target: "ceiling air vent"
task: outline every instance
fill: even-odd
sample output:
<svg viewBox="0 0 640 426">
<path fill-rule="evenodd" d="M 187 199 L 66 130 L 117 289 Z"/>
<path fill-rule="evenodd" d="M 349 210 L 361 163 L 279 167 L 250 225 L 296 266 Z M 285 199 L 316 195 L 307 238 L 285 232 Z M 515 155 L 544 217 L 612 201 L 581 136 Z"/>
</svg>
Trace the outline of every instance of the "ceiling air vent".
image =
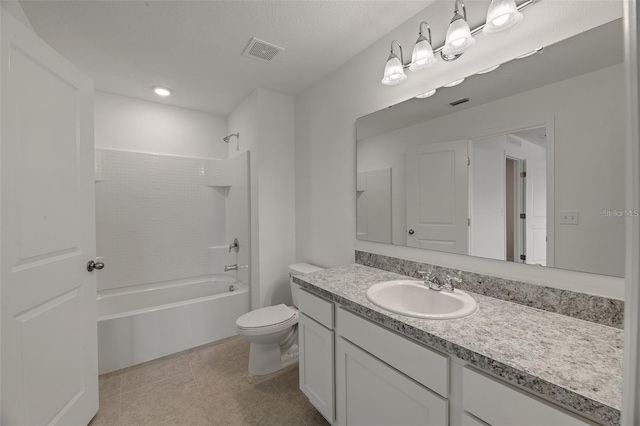
<svg viewBox="0 0 640 426">
<path fill-rule="evenodd" d="M 450 103 L 451 106 L 456 106 L 464 103 L 469 102 L 470 99 L 468 98 L 463 98 L 458 100 L 457 100 Z"/>
<path fill-rule="evenodd" d="M 250 57 L 267 63 L 271 62 L 278 53 L 285 50 L 284 48 L 275 45 L 258 39 L 254 37 L 250 41 L 247 47 L 243 53 L 244 56 Z"/>
</svg>

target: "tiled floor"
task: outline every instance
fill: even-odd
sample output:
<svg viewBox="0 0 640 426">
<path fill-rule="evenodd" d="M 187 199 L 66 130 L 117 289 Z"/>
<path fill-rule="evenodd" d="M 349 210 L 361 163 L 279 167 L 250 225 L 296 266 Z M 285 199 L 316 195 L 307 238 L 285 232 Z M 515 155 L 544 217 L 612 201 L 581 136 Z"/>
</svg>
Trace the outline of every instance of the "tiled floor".
<svg viewBox="0 0 640 426">
<path fill-rule="evenodd" d="M 90 426 L 116 425 L 120 426 L 139 425 L 178 425 L 185 426 L 208 425 L 324 425 L 328 424 L 298 388 L 298 366 L 296 365 L 266 376 L 254 376 L 247 372 L 249 348 L 248 342 L 236 336 L 218 342 L 175 354 L 156 360 L 100 376 L 99 384 L 100 408 Z"/>
</svg>

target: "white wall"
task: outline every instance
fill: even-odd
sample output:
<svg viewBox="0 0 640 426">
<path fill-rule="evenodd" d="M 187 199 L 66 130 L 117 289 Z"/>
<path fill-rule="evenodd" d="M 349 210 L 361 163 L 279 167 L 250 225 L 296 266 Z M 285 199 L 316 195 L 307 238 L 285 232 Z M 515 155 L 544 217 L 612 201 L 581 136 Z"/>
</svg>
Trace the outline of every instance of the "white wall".
<svg viewBox="0 0 640 426">
<path fill-rule="evenodd" d="M 226 232 L 226 189 L 210 186 L 210 176 L 218 162 L 203 159 L 99 149 L 97 153 L 98 174 L 96 184 L 96 210 L 97 256 L 108 265 L 98 276 L 98 287 L 99 291 L 207 275 L 224 273 L 224 265 L 234 263 L 228 251 L 228 238 Z"/>
<path fill-rule="evenodd" d="M 608 1 L 585 1 L 576 9 L 576 1 L 538 2 L 525 11 L 523 22 L 506 36 L 489 38 L 478 34 L 475 47 L 453 63 L 440 62 L 428 71 L 410 76 L 401 86 L 381 86 L 380 81 L 390 41 L 396 39 L 408 46 L 415 38 L 415 30 L 431 9 L 451 6 L 445 2 L 437 2 L 383 38 L 296 98 L 296 235 L 297 259 L 328 267 L 353 262 L 355 248 L 508 278 L 623 298 L 622 280 L 618 279 L 553 269 L 511 264 L 505 262 L 357 241 L 355 218 L 355 119 L 404 100 L 430 88 L 438 87 L 457 78 L 468 75 L 532 50 L 537 47 L 558 41 L 622 16 L 621 3 Z M 575 11 L 580 9 L 580 19 L 575 19 Z"/>
<path fill-rule="evenodd" d="M 470 213 L 471 223 L 469 239 L 469 254 L 489 258 L 506 260 L 506 216 L 505 212 L 506 194 L 505 187 L 506 173 L 505 152 L 506 136 L 502 135 L 473 143 L 472 152 L 472 165 L 470 183 L 470 191 L 472 198 L 470 205 Z"/>
<path fill-rule="evenodd" d="M 104 92 L 96 91 L 94 108 L 95 112 L 95 142 L 96 148 L 152 153 L 179 156 L 207 158 L 227 158 L 227 146 L 221 139 L 227 135 L 227 119 L 213 114 L 151 102 Z"/>
<path fill-rule="evenodd" d="M 294 203 L 293 98 L 262 89 L 258 89 L 250 94 L 232 113 L 229 118 L 229 133 L 240 132 L 240 151 L 251 150 L 251 269 L 252 309 L 280 303 L 291 303 L 287 266 L 295 261 L 295 207 Z M 229 155 L 234 155 L 236 148 L 233 138 L 229 146 Z"/>
<path fill-rule="evenodd" d="M 227 208 L 236 213 L 230 205 L 239 206 L 246 191 L 241 185 L 230 189 L 211 185 L 211 176 L 222 171 L 233 177 L 234 168 L 210 159 L 227 159 L 228 147 L 222 140 L 227 134 L 227 118 L 211 114 L 97 91 L 95 97 L 95 137 L 98 171 L 96 188 L 97 202 L 98 253 L 109 266 L 99 278 L 99 289 L 103 290 L 203 275 L 224 273 L 224 265 L 236 263 L 235 253 L 229 254 L 228 245 L 232 242 L 227 233 Z M 239 234 L 240 221 L 236 220 L 233 227 L 235 234 Z M 248 218 L 243 222 L 248 234 Z M 233 219 L 242 219 L 239 214 Z"/>
<path fill-rule="evenodd" d="M 31 24 L 18 0 L 2 0 L 0 3 L 1 8 L 5 10 L 10 14 L 14 16 L 18 21 L 33 32 L 35 32 Z"/>
<path fill-rule="evenodd" d="M 226 192 L 226 205 L 227 231 L 225 251 L 226 265 L 238 264 L 238 269 L 236 275 L 237 279 L 246 284 L 251 283 L 250 264 L 251 257 L 249 252 L 250 242 L 250 180 L 249 169 L 250 152 L 233 153 L 228 160 L 219 160 L 226 163 L 225 176 L 231 179 L 229 188 L 218 188 L 218 190 Z M 239 252 L 229 251 L 227 247 L 233 242 L 235 237 L 239 240 Z"/>
</svg>

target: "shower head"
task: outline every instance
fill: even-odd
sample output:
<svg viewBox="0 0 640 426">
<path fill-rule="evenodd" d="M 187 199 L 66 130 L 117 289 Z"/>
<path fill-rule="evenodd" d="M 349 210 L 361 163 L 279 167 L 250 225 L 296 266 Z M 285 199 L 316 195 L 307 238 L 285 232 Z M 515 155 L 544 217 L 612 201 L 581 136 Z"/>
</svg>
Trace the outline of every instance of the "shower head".
<svg viewBox="0 0 640 426">
<path fill-rule="evenodd" d="M 239 133 L 233 133 L 235 134 L 231 134 L 223 138 L 223 139 L 225 143 L 229 143 L 230 138 L 234 136 L 238 138 L 239 138 Z"/>
<path fill-rule="evenodd" d="M 223 141 L 228 144 L 231 137 L 235 136 L 237 139 L 237 150 L 239 150 L 239 132 L 237 133 L 231 134 L 223 138 Z"/>
</svg>

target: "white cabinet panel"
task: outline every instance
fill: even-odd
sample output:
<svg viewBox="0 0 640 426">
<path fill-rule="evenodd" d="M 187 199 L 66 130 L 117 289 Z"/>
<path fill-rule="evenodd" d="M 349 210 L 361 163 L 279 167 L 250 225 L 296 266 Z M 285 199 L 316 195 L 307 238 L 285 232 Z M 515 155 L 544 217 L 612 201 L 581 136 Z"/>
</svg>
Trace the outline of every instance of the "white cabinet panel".
<svg viewBox="0 0 640 426">
<path fill-rule="evenodd" d="M 338 424 L 345 426 L 360 425 L 372 426 L 435 425 L 440 426 L 448 424 L 448 403 L 445 399 L 423 387 L 383 362 L 344 339 L 338 338 L 336 356 L 337 376 L 336 388 L 338 405 L 337 410 Z"/>
<path fill-rule="evenodd" d="M 486 423 L 467 413 L 463 413 L 462 418 L 462 426 L 491 426 Z"/>
<path fill-rule="evenodd" d="M 312 294 L 302 289 L 300 289 L 298 293 L 298 308 L 309 317 L 313 319 L 327 328 L 332 330 L 334 327 L 334 304 L 326 300 Z"/>
<path fill-rule="evenodd" d="M 513 387 L 499 382 L 466 366 L 463 371 L 463 408 L 474 415 L 493 426 L 537 426 L 541 425 L 554 426 L 582 426 L 594 424 L 571 413 Z"/>
<path fill-rule="evenodd" d="M 449 371 L 449 358 L 443 355 L 411 341 L 369 321 L 342 309 L 337 309 L 337 327 L 339 335 L 344 337 L 396 369 L 444 397 L 448 397 Z"/>
<path fill-rule="evenodd" d="M 310 401 L 327 420 L 333 423 L 334 415 L 334 339 L 333 332 L 302 313 L 299 317 L 299 345 L 300 349 L 299 366 L 300 371 L 299 378 L 299 384 L 300 388 Z"/>
</svg>

